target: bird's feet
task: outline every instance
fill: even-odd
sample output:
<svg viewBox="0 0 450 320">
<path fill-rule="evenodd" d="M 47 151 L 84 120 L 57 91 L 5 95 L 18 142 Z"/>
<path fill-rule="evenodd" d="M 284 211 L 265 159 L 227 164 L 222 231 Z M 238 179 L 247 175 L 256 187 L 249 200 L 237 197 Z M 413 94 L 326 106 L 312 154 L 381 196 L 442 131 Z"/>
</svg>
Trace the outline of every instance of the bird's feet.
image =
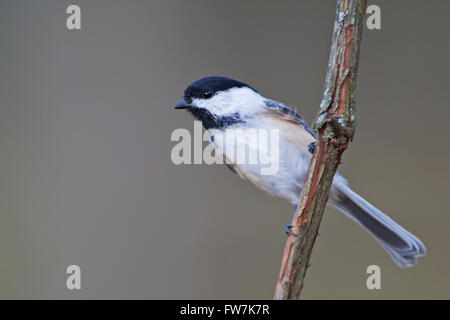
<svg viewBox="0 0 450 320">
<path fill-rule="evenodd" d="M 290 224 L 287 224 L 284 230 L 284 231 L 287 235 L 292 234 L 290 235 L 298 236 L 298 235 L 291 231 L 292 226 L 293 228 L 292 224 L 288 223 Z M 317 236 L 319 236 L 322 234 L 319 232 L 317 232 Z"/>
<path fill-rule="evenodd" d="M 293 228 L 292 224 L 288 223 L 290 224 L 287 224 L 284 230 L 284 231 L 287 235 L 291 235 L 289 234 L 296 236 L 298 235 L 296 234 L 295 233 L 291 231 L 292 226 Z"/>
<path fill-rule="evenodd" d="M 311 142 L 308 146 L 308 151 L 313 154 L 315 150 L 316 146 L 317 143 L 315 142 Z"/>
</svg>

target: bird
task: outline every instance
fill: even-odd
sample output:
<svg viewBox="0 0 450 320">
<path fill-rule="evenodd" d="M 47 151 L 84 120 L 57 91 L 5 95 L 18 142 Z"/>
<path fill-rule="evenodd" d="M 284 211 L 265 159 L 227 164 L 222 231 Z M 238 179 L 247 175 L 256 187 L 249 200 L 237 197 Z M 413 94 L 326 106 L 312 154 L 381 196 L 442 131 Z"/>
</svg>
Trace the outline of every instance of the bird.
<svg viewBox="0 0 450 320">
<path fill-rule="evenodd" d="M 172 107 L 186 110 L 197 120 L 201 122 L 215 150 L 225 158 L 227 166 L 240 177 L 249 181 L 258 188 L 271 195 L 288 201 L 296 207 L 298 203 L 300 195 L 315 146 L 316 138 L 315 134 L 298 112 L 282 103 L 266 98 L 248 84 L 222 76 L 208 76 L 193 82 L 185 89 L 182 101 Z M 426 248 L 421 240 L 371 204 L 351 189 L 346 179 L 337 172 L 333 180 L 327 204 L 332 205 L 358 224 L 377 240 L 400 268 L 414 267 L 419 257 L 426 255 Z M 262 174 L 260 164 L 239 163 L 230 158 L 223 146 L 226 133 L 233 129 L 238 133 L 249 129 L 262 130 L 277 130 L 279 136 L 278 169 L 273 175 Z M 250 150 L 257 150 L 262 147 L 249 139 L 240 139 Z M 289 229 L 293 226 L 288 224 L 285 229 L 286 233 L 296 235 Z"/>
</svg>

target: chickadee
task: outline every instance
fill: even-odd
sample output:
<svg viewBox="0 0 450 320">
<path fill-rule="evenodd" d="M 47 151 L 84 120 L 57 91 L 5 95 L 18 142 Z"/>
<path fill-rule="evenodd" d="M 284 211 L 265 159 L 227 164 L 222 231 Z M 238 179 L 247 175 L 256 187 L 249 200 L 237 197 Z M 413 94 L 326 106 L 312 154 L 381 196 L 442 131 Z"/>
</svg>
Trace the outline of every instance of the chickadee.
<svg viewBox="0 0 450 320">
<path fill-rule="evenodd" d="M 314 133 L 297 112 L 281 103 L 266 98 L 247 84 L 224 77 L 206 77 L 192 83 L 184 92 L 184 100 L 174 106 L 175 109 L 185 109 L 202 122 L 204 128 L 211 138 L 211 143 L 216 144 L 218 140 L 223 139 L 227 129 L 278 129 L 279 135 L 279 169 L 274 175 L 263 175 L 256 165 L 236 163 L 228 163 L 229 168 L 243 179 L 247 179 L 257 187 L 271 195 L 287 200 L 296 207 L 306 175 L 316 139 Z M 411 267 L 417 263 L 417 258 L 426 255 L 426 249 L 423 243 L 416 237 L 350 189 L 346 180 L 337 172 L 334 178 L 329 197 L 329 203 L 338 209 L 361 226 L 373 236 L 389 254 L 396 263 L 402 268 Z M 251 145 L 251 150 L 259 147 L 256 145 Z M 221 145 L 218 152 L 225 152 Z M 227 158 L 227 153 L 222 155 Z"/>
</svg>

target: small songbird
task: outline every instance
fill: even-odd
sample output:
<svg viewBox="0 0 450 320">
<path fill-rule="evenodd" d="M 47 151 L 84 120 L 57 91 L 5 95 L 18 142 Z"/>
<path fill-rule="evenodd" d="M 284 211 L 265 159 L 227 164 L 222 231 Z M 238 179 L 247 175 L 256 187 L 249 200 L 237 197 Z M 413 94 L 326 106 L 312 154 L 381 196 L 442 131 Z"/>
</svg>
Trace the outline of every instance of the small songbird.
<svg viewBox="0 0 450 320">
<path fill-rule="evenodd" d="M 223 146 L 219 146 L 219 141 L 223 141 L 228 129 L 277 129 L 279 133 L 278 170 L 273 174 L 269 175 L 261 173 L 257 164 L 240 163 L 227 161 L 227 166 L 242 178 L 247 179 L 256 186 L 269 194 L 286 200 L 296 206 L 300 195 L 315 145 L 316 138 L 314 133 L 307 124 L 297 112 L 281 103 L 266 98 L 247 84 L 229 78 L 213 76 L 203 78 L 192 83 L 184 92 L 184 100 L 174 106 L 175 109 L 186 109 L 197 119 L 201 121 L 213 144 L 222 155 L 229 160 Z M 403 268 L 410 267 L 417 263 L 417 258 L 426 255 L 426 249 L 423 243 L 419 239 L 361 197 L 349 188 L 347 182 L 340 174 L 336 172 L 330 193 L 328 202 L 360 225 L 376 239 L 398 265 Z M 260 148 L 260 144 L 256 144 L 250 139 L 241 139 L 247 144 L 248 148 L 254 150 Z M 288 224 L 286 232 L 292 233 Z"/>
</svg>

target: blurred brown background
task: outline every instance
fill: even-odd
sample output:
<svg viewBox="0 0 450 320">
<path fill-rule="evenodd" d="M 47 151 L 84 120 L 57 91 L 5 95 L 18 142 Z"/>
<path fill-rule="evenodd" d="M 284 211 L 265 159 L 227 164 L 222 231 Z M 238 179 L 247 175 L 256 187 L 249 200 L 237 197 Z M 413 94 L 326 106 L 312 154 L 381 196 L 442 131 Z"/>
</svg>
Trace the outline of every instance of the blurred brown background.
<svg viewBox="0 0 450 320">
<path fill-rule="evenodd" d="M 285 240 L 283 227 L 291 218 L 291 205 L 269 197 L 220 166 L 194 165 L 174 166 L 170 159 L 170 133 L 177 128 L 193 129 L 193 119 L 186 113 L 171 110 L 189 83 L 206 75 L 225 75 L 247 82 L 266 96 L 298 108 L 310 124 L 316 114 L 320 102 L 328 58 L 336 1 L 162 1 L 0 1 L 0 298 L 272 298 Z M 364 30 L 357 93 L 358 128 L 340 170 L 354 189 L 422 239 L 430 252 L 413 268 L 402 271 L 366 232 L 332 208 L 326 210 L 302 297 L 333 299 L 450 298 L 450 218 L 448 206 L 450 177 L 449 120 L 450 3 L 446 1 L 368 1 L 382 7 L 382 30 Z M 66 269 L 71 263 L 82 267 L 82 291 L 66 290 Z M 82 31 L 66 30 L 66 7 L 71 4 L 81 5 Z M 373 263 L 382 267 L 382 290 L 366 289 L 366 268 Z"/>
</svg>

